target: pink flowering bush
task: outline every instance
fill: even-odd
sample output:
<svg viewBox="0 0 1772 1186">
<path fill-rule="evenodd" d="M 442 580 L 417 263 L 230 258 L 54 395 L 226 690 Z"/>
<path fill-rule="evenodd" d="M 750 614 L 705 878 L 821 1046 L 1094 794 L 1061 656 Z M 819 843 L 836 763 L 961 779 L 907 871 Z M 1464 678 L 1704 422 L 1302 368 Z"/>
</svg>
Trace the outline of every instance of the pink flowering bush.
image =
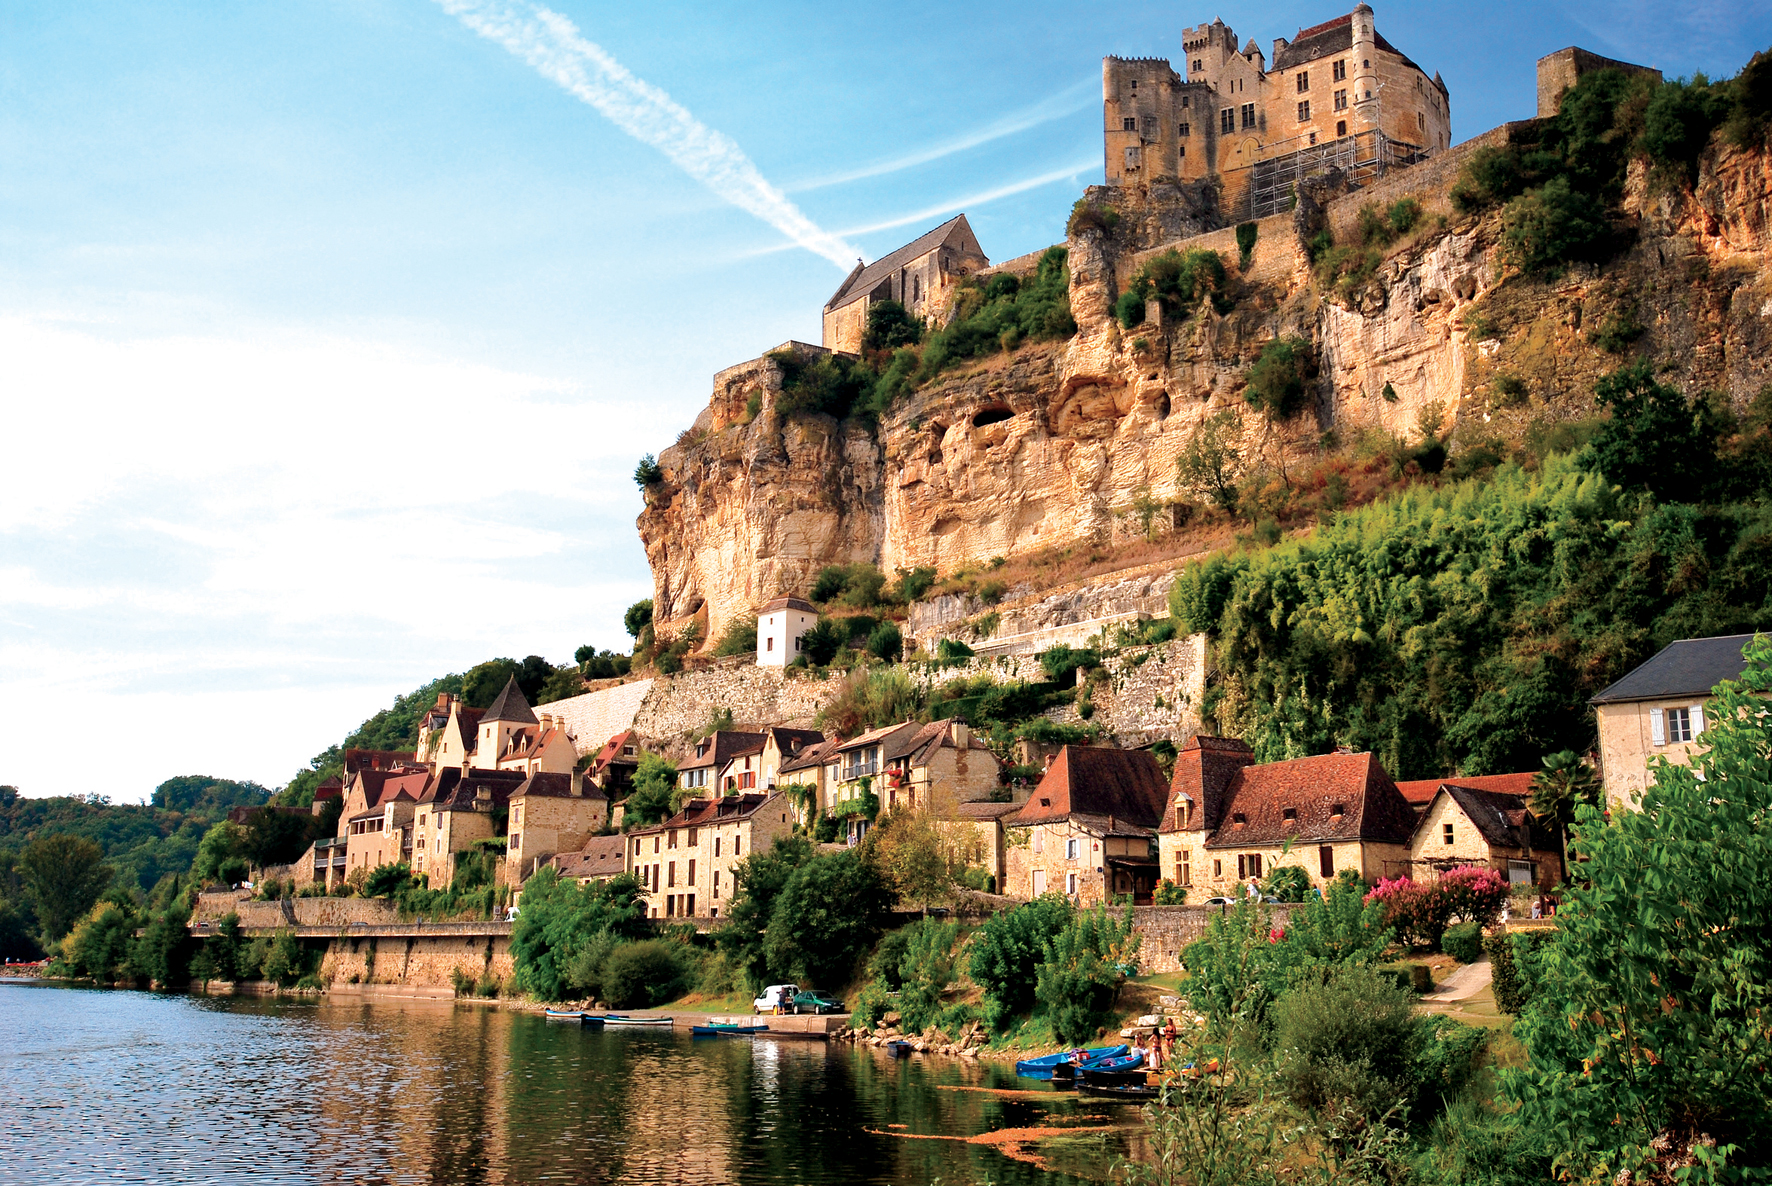
<svg viewBox="0 0 1772 1186">
<path fill-rule="evenodd" d="M 1436 909 L 1444 918 L 1443 926 L 1462 921 L 1475 922 L 1484 927 L 1492 926 L 1498 919 L 1509 894 L 1509 885 L 1494 869 L 1477 866 L 1463 866 L 1447 871 L 1431 886 L 1437 899 Z"/>
<path fill-rule="evenodd" d="M 1365 902 L 1381 904 L 1386 925 L 1394 929 L 1399 940 L 1408 945 L 1423 945 L 1436 950 L 1445 931 L 1453 921 L 1473 921 L 1484 927 L 1494 924 L 1509 894 L 1506 882 L 1491 868 L 1465 865 L 1445 872 L 1436 882 L 1421 884 L 1407 877 L 1383 879 L 1366 895 Z"/>
</svg>

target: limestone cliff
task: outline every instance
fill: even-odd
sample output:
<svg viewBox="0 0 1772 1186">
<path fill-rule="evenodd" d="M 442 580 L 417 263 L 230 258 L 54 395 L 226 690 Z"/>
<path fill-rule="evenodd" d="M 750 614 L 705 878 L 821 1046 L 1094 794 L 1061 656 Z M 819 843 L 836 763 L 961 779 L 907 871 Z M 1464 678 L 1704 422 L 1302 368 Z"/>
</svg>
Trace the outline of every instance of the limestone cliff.
<svg viewBox="0 0 1772 1186">
<path fill-rule="evenodd" d="M 655 574 L 657 615 L 666 631 L 695 618 L 710 638 L 771 595 L 803 591 L 822 565 L 865 560 L 891 569 L 926 564 L 940 569 L 1068 545 L 1104 543 L 1130 530 L 1134 501 L 1183 499 L 1175 460 L 1200 421 L 1221 408 L 1239 414 L 1245 454 L 1281 468 L 1316 455 L 1331 429 L 1344 442 L 1368 428 L 1417 439 L 1423 411 L 1438 403 L 1456 450 L 1484 438 L 1519 440 L 1532 423 L 1593 414 L 1593 380 L 1621 362 L 1589 341 L 1592 329 L 1609 321 L 1642 327 L 1630 350 L 1665 362 L 1683 389 L 1723 391 L 1739 405 L 1772 377 L 1772 170 L 1766 155 L 1713 146 L 1690 192 L 1658 195 L 1634 172 L 1624 204 L 1636 227 L 1633 245 L 1603 266 L 1577 265 L 1555 282 L 1529 281 L 1501 267 L 1499 215 L 1460 216 L 1446 197 L 1465 153 L 1508 132 L 1504 128 L 1354 193 L 1303 202 L 1295 213 L 1262 220 L 1252 256 L 1243 264 L 1230 228 L 1166 244 L 1152 241 L 1191 224 L 1167 201 L 1116 189 L 1090 190 L 1091 202 L 1125 212 L 1117 227 L 1085 229 L 1068 240 L 1073 339 L 1027 345 L 954 371 L 896 403 L 875 430 L 823 416 L 776 414 L 782 370 L 767 357 L 720 373 L 709 408 L 660 460 L 666 478 L 651 489 L 639 526 Z M 1231 270 L 1236 304 L 1222 315 L 1208 305 L 1168 325 L 1153 302 L 1145 324 L 1124 332 L 1109 310 L 1141 262 L 1165 246 L 1219 250 Z M 1339 243 L 1352 241 L 1362 205 L 1419 200 L 1422 225 L 1394 245 L 1369 283 L 1332 297 L 1314 280 L 1304 243 L 1325 225 Z M 1314 342 L 1319 361 L 1315 407 L 1284 424 L 1267 424 L 1243 400 L 1246 370 L 1265 342 L 1294 333 Z"/>
</svg>

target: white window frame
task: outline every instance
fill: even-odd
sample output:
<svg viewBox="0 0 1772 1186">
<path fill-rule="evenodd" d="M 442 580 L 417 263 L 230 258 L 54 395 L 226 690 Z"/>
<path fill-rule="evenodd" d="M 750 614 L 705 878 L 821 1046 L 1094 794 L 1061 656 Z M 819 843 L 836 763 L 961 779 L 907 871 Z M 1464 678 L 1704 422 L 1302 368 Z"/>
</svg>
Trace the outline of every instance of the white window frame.
<svg viewBox="0 0 1772 1186">
<path fill-rule="evenodd" d="M 1079 843 L 1076 838 L 1068 838 L 1066 841 L 1065 855 L 1067 860 L 1074 860 L 1078 859 L 1078 851 Z"/>
</svg>

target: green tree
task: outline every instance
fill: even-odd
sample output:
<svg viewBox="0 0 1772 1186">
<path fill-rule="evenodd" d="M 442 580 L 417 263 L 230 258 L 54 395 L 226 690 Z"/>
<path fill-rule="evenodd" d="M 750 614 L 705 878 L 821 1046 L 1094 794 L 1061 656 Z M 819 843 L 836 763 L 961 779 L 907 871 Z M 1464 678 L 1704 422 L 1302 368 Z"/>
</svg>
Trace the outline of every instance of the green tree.
<svg viewBox="0 0 1772 1186">
<path fill-rule="evenodd" d="M 947 898 L 953 884 L 946 839 L 931 814 L 921 811 L 896 811 L 885 817 L 870 834 L 871 858 L 885 877 L 888 885 L 901 901 L 920 904 L 926 914 L 930 904 Z"/>
<path fill-rule="evenodd" d="M 187 965 L 192 944 L 186 928 L 190 912 L 181 902 L 176 902 L 165 910 L 152 915 L 147 924 L 131 943 L 130 964 L 136 973 L 154 985 L 165 987 L 181 983 L 187 978 Z"/>
<path fill-rule="evenodd" d="M 890 350 L 900 346 L 916 345 L 922 334 L 922 323 L 908 313 L 903 304 L 897 301 L 885 300 L 869 304 L 862 342 L 864 351 Z"/>
<path fill-rule="evenodd" d="M 972 943 L 968 970 L 973 980 L 984 990 L 987 1020 L 993 1031 L 1001 1031 L 1013 1018 L 1029 1013 L 1034 1006 L 1037 972 L 1049 943 L 1069 925 L 1075 912 L 1069 900 L 1060 894 L 1052 893 L 989 917 Z"/>
<path fill-rule="evenodd" d="M 663 481 L 664 475 L 661 467 L 652 453 L 644 454 L 637 464 L 633 476 L 637 486 L 644 490 Z"/>
<path fill-rule="evenodd" d="M 659 1005 L 681 994 L 686 984 L 687 968 L 680 945 L 665 940 L 650 939 L 614 945 L 602 963 L 600 970 L 602 996 L 615 1008 L 649 1007 Z"/>
<path fill-rule="evenodd" d="M 883 621 L 870 632 L 867 644 L 869 652 L 881 660 L 891 663 L 896 663 L 902 655 L 903 644 L 900 630 L 896 623 L 889 621 Z"/>
<path fill-rule="evenodd" d="M 244 864 L 245 834 L 240 826 L 225 820 L 211 826 L 204 834 L 191 869 L 193 877 L 201 886 L 223 881 L 223 867 L 232 859 Z"/>
<path fill-rule="evenodd" d="M 643 599 L 632 604 L 624 613 L 624 626 L 628 633 L 637 640 L 646 627 L 652 624 L 654 609 L 652 599 Z"/>
<path fill-rule="evenodd" d="M 240 852 L 256 867 L 289 864 L 302 854 L 315 838 L 323 834 L 318 827 L 322 818 L 311 814 L 266 809 L 249 812 L 242 828 L 243 835 Z"/>
<path fill-rule="evenodd" d="M 38 838 L 27 847 L 19 864 L 25 892 L 35 911 L 44 939 L 51 942 L 61 939 L 79 918 L 87 913 L 113 879 L 113 870 L 103 863 L 104 853 L 93 841 L 80 836 L 52 835 Z"/>
<path fill-rule="evenodd" d="M 1102 903 L 1093 910 L 1076 914 L 1062 931 L 1047 943 L 1036 976 L 1035 996 L 1052 1025 L 1054 1035 L 1063 1043 L 1080 1045 L 1096 1037 L 1098 1030 L 1112 1018 L 1112 1008 L 1126 977 L 1136 974 L 1141 937 L 1132 929 L 1132 906 L 1128 904 L 1123 917 L 1116 920 Z"/>
<path fill-rule="evenodd" d="M 1292 903 L 1303 903 L 1311 892 L 1312 884 L 1309 875 L 1298 865 L 1283 865 L 1274 869 L 1262 886 L 1267 893 L 1283 902 Z"/>
<path fill-rule="evenodd" d="M 1640 810 L 1617 809 L 1608 823 L 1591 807 L 1580 808 L 1572 847 L 1580 862 L 1581 878 L 1566 885 L 1555 938 L 1542 949 L 1541 977 L 1516 1025 L 1530 1062 L 1505 1078 L 1509 1092 L 1559 1151 L 1558 1169 L 1576 1180 L 1747 1181 L 1772 1159 L 1772 1080 L 1768 1078 L 1768 1010 L 1772 1003 L 1772 831 L 1765 822 L 1772 813 L 1772 641 L 1757 635 L 1740 679 L 1720 684 L 1707 711 L 1706 747 L 1685 767 L 1656 758 Z"/>
<path fill-rule="evenodd" d="M 1596 402 L 1612 411 L 1611 419 L 1602 424 L 1590 444 L 1590 465 L 1627 490 L 1647 490 L 1661 501 L 1700 501 L 1717 482 L 1717 455 L 1722 426 L 1706 402 L 1686 399 L 1679 391 L 1655 381 L 1653 363 L 1642 360 L 1602 378 L 1596 386 Z"/>
<path fill-rule="evenodd" d="M 1240 483 L 1244 472 L 1244 464 L 1238 445 L 1241 429 L 1237 414 L 1227 408 L 1209 416 L 1196 425 L 1188 442 L 1183 447 L 1177 459 L 1179 480 L 1185 489 L 1226 511 L 1234 511 L 1238 504 Z"/>
<path fill-rule="evenodd" d="M 573 986 L 570 974 L 576 960 L 598 935 L 606 933 L 618 939 L 637 939 L 650 934 L 638 879 L 628 874 L 580 886 L 558 877 L 554 869 L 546 866 L 525 883 L 522 906 L 513 929 L 511 944 L 517 986 L 545 1000 L 563 1000 Z"/>
<path fill-rule="evenodd" d="M 373 898 L 394 897 L 415 883 L 409 866 L 403 862 L 391 862 L 379 865 L 371 870 L 363 886 L 363 896 Z"/>
<path fill-rule="evenodd" d="M 733 895 L 727 910 L 726 921 L 716 932 L 716 941 L 730 963 L 741 970 L 753 992 L 769 984 L 770 966 L 765 939 L 778 900 L 795 870 L 812 856 L 812 845 L 803 837 L 780 838 L 769 849 L 753 852 L 738 863 L 733 870 Z"/>
<path fill-rule="evenodd" d="M 135 974 L 130 957 L 135 932 L 142 922 L 141 913 L 129 902 L 106 901 L 98 904 L 69 931 L 62 945 L 62 957 L 74 973 L 106 983 L 134 981 Z"/>
<path fill-rule="evenodd" d="M 1285 932 L 1285 942 L 1301 966 L 1370 965 L 1379 961 L 1394 939 L 1394 932 L 1385 925 L 1383 904 L 1363 901 L 1364 889 L 1360 884 L 1338 878 L 1330 883 L 1322 895 L 1307 895 L 1302 909 L 1294 911 Z"/>
<path fill-rule="evenodd" d="M 680 796 L 676 766 L 661 756 L 650 753 L 642 753 L 635 771 L 630 792 L 625 802 L 623 817 L 624 831 L 662 821 L 676 811 Z"/>
<path fill-rule="evenodd" d="M 833 987 L 846 983 L 862 956 L 871 949 L 880 932 L 882 918 L 890 906 L 890 892 L 878 870 L 856 850 L 814 855 L 790 873 L 772 910 L 763 944 L 771 972 L 801 976 L 815 985 Z"/>
<path fill-rule="evenodd" d="M 1266 344 L 1247 374 L 1245 397 L 1249 405 L 1275 422 L 1289 420 L 1304 408 L 1308 392 L 1307 385 L 1315 370 L 1311 343 L 1303 338 L 1292 336 L 1273 340 Z"/>
<path fill-rule="evenodd" d="M 256 806 L 266 803 L 271 798 L 271 791 L 256 783 L 204 776 L 180 776 L 167 779 L 157 786 L 150 797 L 151 804 L 162 809 L 202 815 L 211 819 L 224 815 L 235 806 Z"/>
<path fill-rule="evenodd" d="M 1601 803 L 1601 786 L 1596 774 L 1580 755 L 1570 749 L 1546 756 L 1531 783 L 1530 806 L 1533 814 L 1554 826 L 1563 845 L 1565 866 L 1567 862 L 1567 837 L 1580 806 L 1598 807 Z"/>
<path fill-rule="evenodd" d="M 831 620 L 822 618 L 802 636 L 802 652 L 807 658 L 809 663 L 815 666 L 827 666 L 847 640 Z"/>
</svg>

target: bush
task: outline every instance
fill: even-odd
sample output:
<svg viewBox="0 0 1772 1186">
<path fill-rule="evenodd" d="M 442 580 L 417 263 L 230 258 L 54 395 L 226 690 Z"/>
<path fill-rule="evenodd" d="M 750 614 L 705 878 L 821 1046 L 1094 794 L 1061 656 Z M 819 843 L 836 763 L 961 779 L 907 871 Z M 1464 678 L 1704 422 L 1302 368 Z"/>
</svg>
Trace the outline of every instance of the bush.
<svg viewBox="0 0 1772 1186">
<path fill-rule="evenodd" d="M 1559 276 L 1564 265 L 1578 259 L 1596 258 L 1609 246 L 1610 228 L 1603 202 L 1591 194 L 1577 191 L 1566 178 L 1558 177 L 1510 202 L 1503 213 L 1502 245 L 1504 257 L 1527 275 Z"/>
<path fill-rule="evenodd" d="M 581 886 L 559 879 L 553 868 L 543 868 L 525 884 L 521 909 L 512 933 L 511 950 L 516 969 L 515 979 L 519 988 L 547 1001 L 564 999 L 573 986 L 571 976 L 576 960 L 600 933 L 608 932 L 616 938 L 643 937 L 648 931 L 639 881 L 630 874 Z"/>
<path fill-rule="evenodd" d="M 943 994 L 953 984 L 956 973 L 953 949 L 958 939 L 958 923 L 923 919 L 906 928 L 908 935 L 899 970 L 899 1007 L 904 1033 L 921 1032 L 938 1021 L 943 1009 Z"/>
<path fill-rule="evenodd" d="M 958 666 L 975 656 L 974 650 L 966 642 L 950 638 L 942 638 L 938 644 L 936 654 L 936 662 L 943 666 Z"/>
<path fill-rule="evenodd" d="M 1323 983 L 1306 982 L 1282 995 L 1273 1005 L 1273 1045 L 1278 1058 L 1280 1081 L 1293 1104 L 1317 1114 L 1342 1112 L 1369 1123 L 1386 1117 L 1394 1105 L 1413 1103 L 1415 1062 L 1426 1044 L 1426 1023 L 1414 1013 L 1414 997 L 1366 968 L 1347 968 L 1336 971 Z"/>
<path fill-rule="evenodd" d="M 1061 931 L 1046 943 L 1036 977 L 1035 996 L 1052 1027 L 1053 1035 L 1062 1043 L 1080 1045 L 1096 1037 L 1100 1029 L 1113 1018 L 1112 1009 L 1126 977 L 1136 974 L 1141 937 L 1132 929 L 1132 905 L 1128 904 L 1122 918 L 1111 917 L 1104 902 L 1091 911 L 1075 914 Z"/>
<path fill-rule="evenodd" d="M 1483 930 L 1481 925 L 1475 922 L 1465 922 L 1449 927 L 1442 937 L 1442 950 L 1463 964 L 1474 963 L 1481 956 L 1483 949 Z"/>
<path fill-rule="evenodd" d="M 984 992 L 987 1023 L 994 1033 L 1002 1031 L 1010 1020 L 1027 1013 L 1034 1007 L 1037 972 L 1048 944 L 1068 926 L 1075 912 L 1068 899 L 1059 894 L 1050 894 L 993 915 L 974 936 L 969 959 L 969 974 Z"/>
<path fill-rule="evenodd" d="M 1289 987 L 1301 949 L 1276 937 L 1271 924 L 1271 911 L 1253 899 L 1241 896 L 1231 908 L 1215 913 L 1208 923 L 1205 935 L 1182 950 L 1182 963 L 1188 973 L 1187 994 L 1190 1007 L 1206 1016 L 1213 1029 L 1220 1034 L 1242 1024 L 1264 1025 L 1273 1000 Z"/>
<path fill-rule="evenodd" d="M 1628 311 L 1612 313 L 1594 330 L 1588 334 L 1588 341 L 1601 350 L 1613 354 L 1622 354 L 1645 332 L 1645 328 L 1636 321 L 1634 314 Z"/>
<path fill-rule="evenodd" d="M 889 992 L 898 992 L 903 984 L 901 965 L 908 950 L 913 932 L 912 927 L 900 927 L 885 933 L 879 942 L 867 966 L 867 973 L 870 978 L 882 982 Z"/>
<path fill-rule="evenodd" d="M 867 643 L 868 651 L 883 661 L 895 664 L 901 656 L 903 647 L 901 633 L 898 626 L 890 621 L 885 621 L 876 626 L 869 634 Z"/>
<path fill-rule="evenodd" d="M 644 489 L 662 482 L 664 478 L 662 469 L 653 454 L 649 453 L 643 456 L 636 466 L 633 476 L 636 483 L 640 488 Z"/>
<path fill-rule="evenodd" d="M 1154 893 L 1154 904 L 1160 906 L 1184 905 L 1187 897 L 1187 890 L 1173 881 L 1166 878 L 1159 881 Z"/>
<path fill-rule="evenodd" d="M 937 574 L 935 568 L 928 566 L 918 566 L 910 569 L 898 568 L 891 595 L 892 600 L 900 604 L 908 605 L 919 600 L 925 596 L 933 585 Z"/>
<path fill-rule="evenodd" d="M 1596 386 L 1596 403 L 1611 410 L 1611 417 L 1599 426 L 1584 462 L 1627 490 L 1647 490 L 1662 501 L 1698 501 L 1716 486 L 1718 444 L 1723 426 L 1704 400 L 1689 400 L 1680 392 L 1655 380 L 1653 363 L 1643 360 L 1603 377 Z"/>
<path fill-rule="evenodd" d="M 1092 670 L 1100 666 L 1101 661 L 1099 651 L 1086 648 L 1073 648 L 1063 643 L 1054 645 L 1039 655 L 1039 662 L 1049 680 L 1060 683 L 1073 683 L 1076 671 L 1080 668 L 1084 670 Z"/>
<path fill-rule="evenodd" d="M 1214 250 L 1194 249 L 1183 254 L 1171 248 L 1143 264 L 1120 297 L 1115 310 L 1123 328 L 1130 329 L 1143 322 L 1146 301 L 1155 298 L 1161 302 L 1166 315 L 1179 319 L 1185 318 L 1195 310 L 1203 299 L 1210 298 L 1218 312 L 1226 312 L 1234 303 L 1224 293 L 1226 274 L 1222 259 Z"/>
<path fill-rule="evenodd" d="M 758 630 L 755 616 L 746 615 L 731 622 L 710 653 L 716 657 L 722 657 L 754 654 L 758 644 Z"/>
<path fill-rule="evenodd" d="M 822 618 L 802 636 L 802 653 L 813 666 L 827 666 L 847 641 L 842 631 L 829 619 Z"/>
<path fill-rule="evenodd" d="M 1276 422 L 1289 420 L 1306 406 L 1307 381 L 1314 372 L 1310 342 L 1298 337 L 1274 339 L 1264 346 L 1260 355 L 1247 373 L 1245 397 L 1250 406 Z"/>
<path fill-rule="evenodd" d="M 1283 938 L 1293 957 L 1302 968 L 1347 964 L 1374 965 L 1390 945 L 1394 933 L 1385 925 L 1382 905 L 1364 902 L 1365 888 L 1356 876 L 1348 880 L 1338 875 L 1322 895 L 1306 895 L 1303 910 L 1295 910 Z"/>
<path fill-rule="evenodd" d="M 614 1008 L 652 1007 L 672 999 L 684 992 L 687 967 L 679 945 L 666 940 L 650 939 L 615 945 L 601 964 L 601 995 Z"/>
<path fill-rule="evenodd" d="M 1076 238 L 1088 230 L 1106 234 L 1112 232 L 1120 220 L 1118 213 L 1111 208 L 1092 205 L 1085 199 L 1078 199 L 1074 204 L 1066 226 L 1067 238 Z"/>
<path fill-rule="evenodd" d="M 898 347 L 914 345 L 921 339 L 923 327 L 921 321 L 910 314 L 900 301 L 884 300 L 869 304 L 867 318 L 861 344 L 864 351 L 892 350 Z"/>
<path fill-rule="evenodd" d="M 1482 944 L 1491 959 L 1493 989 L 1498 1007 L 1503 1012 L 1516 1016 L 1520 1015 L 1531 998 L 1531 985 L 1535 982 L 1540 950 L 1551 937 L 1551 933 L 1542 931 L 1511 934 L 1504 932 L 1486 937 Z"/>
<path fill-rule="evenodd" d="M 1284 865 L 1273 870 L 1266 880 L 1263 887 L 1267 893 L 1285 903 L 1303 903 L 1313 888 L 1309 875 L 1302 867 L 1295 865 Z"/>
<path fill-rule="evenodd" d="M 1044 252 L 1034 276 L 1014 287 L 995 285 L 995 296 L 974 277 L 962 282 L 955 295 L 953 321 L 928 336 L 915 377 L 921 383 L 964 361 L 1013 347 L 1022 340 L 1060 339 L 1072 336 L 1077 328 L 1069 306 L 1069 278 L 1065 248 L 1053 247 Z"/>
<path fill-rule="evenodd" d="M 1239 265 L 1242 270 L 1247 271 L 1257 239 L 1258 224 L 1251 221 L 1238 224 L 1235 231 L 1240 260 Z"/>
</svg>

